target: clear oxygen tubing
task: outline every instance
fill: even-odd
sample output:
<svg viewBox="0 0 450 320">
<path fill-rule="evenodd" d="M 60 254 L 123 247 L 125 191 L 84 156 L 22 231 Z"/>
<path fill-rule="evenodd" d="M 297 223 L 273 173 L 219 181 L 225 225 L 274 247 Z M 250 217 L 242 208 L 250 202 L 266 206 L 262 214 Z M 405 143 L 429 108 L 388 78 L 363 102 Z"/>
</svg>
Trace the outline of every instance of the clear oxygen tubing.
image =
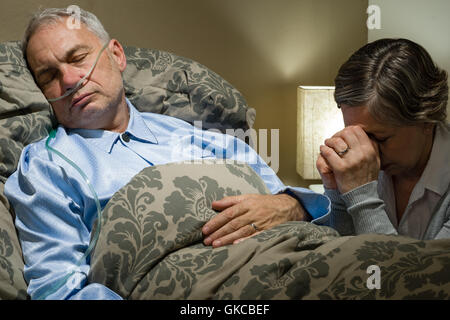
<svg viewBox="0 0 450 320">
<path fill-rule="evenodd" d="M 99 236 L 101 225 L 101 206 L 96 192 L 83 170 L 72 161 L 57 150 L 48 145 L 50 140 L 56 137 L 56 132 L 53 128 L 50 132 L 45 145 L 47 150 L 57 155 L 77 170 L 77 172 L 81 175 L 88 186 L 94 198 L 97 209 L 97 225 L 94 236 L 91 241 L 84 255 L 77 261 L 76 266 L 77 268 L 87 258 L 95 246 Z M 100 51 L 92 67 L 84 77 L 78 81 L 74 88 L 70 89 L 62 96 L 56 98 L 46 99 L 50 102 L 58 101 L 76 92 L 83 84 L 86 79 L 90 76 L 96 65 L 102 53 L 107 47 L 108 43 L 106 43 Z M 54 284 L 48 289 L 36 297 L 36 299 L 41 300 L 46 298 L 60 289 L 75 272 L 74 270 L 68 272 L 65 276 Z"/>
<path fill-rule="evenodd" d="M 48 98 L 47 101 L 52 102 L 54 102 L 63 99 L 79 90 L 79 89 L 83 84 L 86 79 L 90 76 L 96 65 L 102 53 L 106 48 L 109 44 L 107 42 L 102 48 L 99 53 L 94 63 L 91 68 L 85 76 L 79 80 L 73 88 L 65 92 L 63 95 L 56 98 Z"/>
<path fill-rule="evenodd" d="M 88 186 L 91 193 L 94 198 L 97 210 L 97 218 L 95 232 L 93 237 L 90 242 L 89 246 L 81 258 L 77 261 L 76 266 L 74 269 L 80 265 L 89 255 L 95 246 L 98 240 L 100 232 L 101 226 L 101 221 L 102 215 L 100 203 L 96 192 L 89 179 L 82 169 L 71 160 L 65 156 L 60 152 L 48 145 L 51 139 L 55 138 L 56 134 L 56 130 L 52 129 L 50 132 L 45 145 L 48 150 L 61 158 L 77 170 L 77 171 L 82 177 Z M 75 272 L 75 270 L 71 270 L 62 278 L 41 294 L 35 298 L 38 300 L 42 300 L 46 298 L 60 289 Z"/>
</svg>

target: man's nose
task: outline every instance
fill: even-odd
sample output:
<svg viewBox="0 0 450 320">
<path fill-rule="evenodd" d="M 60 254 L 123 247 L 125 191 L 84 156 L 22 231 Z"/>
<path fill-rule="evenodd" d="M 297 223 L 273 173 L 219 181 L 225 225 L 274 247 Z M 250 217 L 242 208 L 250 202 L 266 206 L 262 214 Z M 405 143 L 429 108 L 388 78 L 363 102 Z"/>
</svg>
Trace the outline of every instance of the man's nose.
<svg viewBox="0 0 450 320">
<path fill-rule="evenodd" d="M 61 68 L 60 72 L 60 77 L 61 87 L 63 91 L 64 92 L 65 92 L 74 88 L 80 79 L 84 76 L 83 72 L 79 69 L 69 65 L 66 65 Z"/>
</svg>

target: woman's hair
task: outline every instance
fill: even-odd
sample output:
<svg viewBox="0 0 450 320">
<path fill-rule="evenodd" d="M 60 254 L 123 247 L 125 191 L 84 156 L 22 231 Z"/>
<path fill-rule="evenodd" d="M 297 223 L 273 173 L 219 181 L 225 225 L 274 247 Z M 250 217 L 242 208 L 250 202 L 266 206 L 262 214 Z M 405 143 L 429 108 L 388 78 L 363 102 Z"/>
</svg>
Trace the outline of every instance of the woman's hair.
<svg viewBox="0 0 450 320">
<path fill-rule="evenodd" d="M 75 8 L 79 13 L 79 15 L 74 15 L 74 11 L 70 10 L 67 8 L 49 8 L 37 11 L 30 20 L 24 35 L 22 43 L 22 49 L 25 59 L 26 57 L 26 52 L 29 40 L 39 27 L 46 25 L 54 24 L 63 21 L 64 18 L 71 17 L 75 19 L 79 18 L 80 22 L 84 24 L 87 28 L 99 38 L 103 44 L 105 44 L 110 41 L 110 37 L 97 17 L 93 14 L 78 7 Z"/>
<path fill-rule="evenodd" d="M 338 105 L 345 104 L 351 106 L 367 106 L 371 115 L 376 119 L 396 126 L 414 125 L 420 123 L 445 123 L 447 114 L 446 106 L 448 99 L 448 92 L 447 73 L 435 65 L 431 57 L 423 47 L 407 39 L 381 39 L 376 41 L 369 43 L 358 50 L 341 66 L 335 79 L 335 99 Z"/>
</svg>

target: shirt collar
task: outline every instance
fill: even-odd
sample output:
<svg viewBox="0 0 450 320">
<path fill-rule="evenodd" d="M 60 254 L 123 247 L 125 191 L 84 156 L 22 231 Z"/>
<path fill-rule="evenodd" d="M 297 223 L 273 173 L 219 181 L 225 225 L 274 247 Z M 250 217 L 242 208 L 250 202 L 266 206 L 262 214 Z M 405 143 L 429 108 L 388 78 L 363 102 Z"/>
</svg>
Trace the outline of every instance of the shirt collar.
<svg viewBox="0 0 450 320">
<path fill-rule="evenodd" d="M 119 133 L 100 129 L 92 130 L 94 129 L 71 129 L 70 132 L 78 134 L 85 138 L 109 154 L 119 138 L 119 136 L 126 132 L 137 140 L 157 144 L 159 143 L 156 138 L 142 117 L 141 113 L 134 107 L 130 101 L 126 98 L 126 100 L 129 110 L 129 120 L 127 128 L 123 133 Z"/>
</svg>

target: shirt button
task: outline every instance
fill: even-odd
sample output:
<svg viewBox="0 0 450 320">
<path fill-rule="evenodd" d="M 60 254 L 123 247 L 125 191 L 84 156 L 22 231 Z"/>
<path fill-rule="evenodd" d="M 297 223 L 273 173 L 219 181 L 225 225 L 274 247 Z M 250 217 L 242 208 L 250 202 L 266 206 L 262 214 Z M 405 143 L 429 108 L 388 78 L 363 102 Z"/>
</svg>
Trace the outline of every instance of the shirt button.
<svg viewBox="0 0 450 320">
<path fill-rule="evenodd" d="M 122 140 L 126 142 L 129 142 L 130 140 L 130 135 L 127 133 L 123 133 L 122 136 Z"/>
</svg>

